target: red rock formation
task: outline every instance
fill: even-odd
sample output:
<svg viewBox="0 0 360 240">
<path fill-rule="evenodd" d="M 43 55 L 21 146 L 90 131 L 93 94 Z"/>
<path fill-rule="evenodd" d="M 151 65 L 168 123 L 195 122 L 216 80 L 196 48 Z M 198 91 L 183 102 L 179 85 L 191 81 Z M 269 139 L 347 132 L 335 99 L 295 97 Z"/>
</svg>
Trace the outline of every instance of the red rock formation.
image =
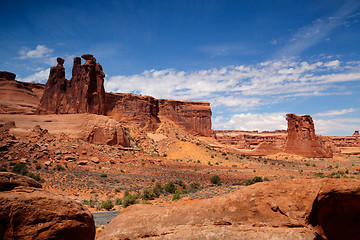
<svg viewBox="0 0 360 240">
<path fill-rule="evenodd" d="M 306 115 L 298 116 L 294 114 L 287 114 L 286 118 L 288 122 L 288 133 L 285 147 L 284 152 L 300 155 L 308 157 L 332 157 L 332 153 L 331 149 L 327 148 L 323 145 L 321 141 L 315 134 L 315 130 L 313 121 L 310 115 Z"/>
<path fill-rule="evenodd" d="M 105 75 L 100 64 L 96 63 L 96 59 L 90 54 L 85 54 L 82 56 L 86 61 L 85 65 L 81 65 L 81 60 L 78 56 L 74 60 L 73 75 L 69 82 L 65 77 L 65 70 L 63 66 L 64 60 L 60 58 L 57 59 L 58 65 L 51 68 L 49 78 L 45 86 L 45 89 L 36 113 L 41 114 L 88 113 L 101 114 L 105 114 L 105 92 L 103 84 Z"/>
<path fill-rule="evenodd" d="M 158 105 L 158 101 L 154 98 L 150 96 L 141 96 L 133 94 L 127 93 L 115 93 L 117 94 L 110 93 L 106 93 L 106 105 L 107 115 L 112 116 L 113 118 L 121 123 L 125 124 L 129 123 L 138 125 L 140 128 L 151 131 L 156 130 L 160 121 L 158 117 L 159 108 Z"/>
<path fill-rule="evenodd" d="M 182 126 L 186 130 L 194 135 L 211 136 L 211 119 L 212 111 L 211 113 L 210 103 L 206 102 L 192 101 L 179 101 L 175 100 L 159 99 L 159 117 L 164 117 L 173 121 L 178 125 Z"/>
<path fill-rule="evenodd" d="M 0 79 L 3 79 L 1 78 L 8 80 L 15 80 L 16 76 L 16 74 L 10 72 L 4 71 L 0 71 Z"/>
<path fill-rule="evenodd" d="M 360 136 L 359 131 L 357 129 L 353 134 L 352 136 L 357 136 L 355 137 Z"/>
<path fill-rule="evenodd" d="M 97 239 L 140 239 L 144 238 L 165 239 L 322 239 L 360 239 L 359 224 L 358 218 L 360 213 L 360 181 L 353 179 L 295 179 L 291 180 L 258 183 L 244 188 L 236 192 L 184 205 L 153 206 L 140 204 L 131 206 L 122 211 L 100 234 Z"/>
<path fill-rule="evenodd" d="M 36 239 L 40 240 L 45 239 L 94 239 L 95 235 L 95 227 L 92 215 L 84 206 L 77 202 L 49 192 L 41 189 L 41 185 L 34 180 L 27 177 L 5 172 L 0 174 L 0 239 L 8 240 L 13 239 Z"/>
<path fill-rule="evenodd" d="M 0 72 L 0 113 L 9 114 L 33 114 L 36 110 L 40 100 L 44 87 L 42 84 L 36 83 L 32 83 L 22 82 L 14 80 L 16 76 L 15 74 L 7 72 Z"/>
</svg>

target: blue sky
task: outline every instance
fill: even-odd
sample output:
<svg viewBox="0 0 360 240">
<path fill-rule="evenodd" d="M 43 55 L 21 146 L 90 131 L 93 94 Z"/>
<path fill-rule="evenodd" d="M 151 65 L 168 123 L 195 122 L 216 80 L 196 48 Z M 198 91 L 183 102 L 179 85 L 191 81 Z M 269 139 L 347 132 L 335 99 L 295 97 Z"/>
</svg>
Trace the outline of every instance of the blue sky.
<svg viewBox="0 0 360 240">
<path fill-rule="evenodd" d="M 129 92 L 163 98 L 209 101 L 213 110 L 213 129 L 265 130 L 286 129 L 285 113 L 309 114 L 313 117 L 317 133 L 325 135 L 350 135 L 360 127 L 360 1 L 353 0 L 295 1 L 286 0 L 220 1 L 174 1 L 170 0 L 120 1 L 15 1 L 1 0 L 2 12 L 0 16 L 0 69 L 16 73 L 18 80 L 46 83 L 50 67 L 56 64 L 56 57 L 64 58 L 68 78 L 70 78 L 73 57 L 88 53 L 94 54 L 106 74 L 105 89 L 110 92 Z"/>
</svg>

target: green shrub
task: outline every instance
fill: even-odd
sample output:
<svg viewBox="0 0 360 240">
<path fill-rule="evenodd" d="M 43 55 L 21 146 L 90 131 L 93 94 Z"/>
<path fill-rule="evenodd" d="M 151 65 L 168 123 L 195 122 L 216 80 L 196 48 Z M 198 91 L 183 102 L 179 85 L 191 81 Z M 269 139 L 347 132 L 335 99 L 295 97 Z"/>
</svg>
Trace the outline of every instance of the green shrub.
<svg viewBox="0 0 360 240">
<path fill-rule="evenodd" d="M 65 170 L 65 169 L 62 165 L 58 164 L 57 164 L 54 169 L 54 170 L 61 171 Z"/>
<path fill-rule="evenodd" d="M 217 175 L 213 175 L 210 179 L 210 181 L 211 183 L 216 185 L 220 185 L 220 177 Z"/>
<path fill-rule="evenodd" d="M 7 172 L 7 170 L 6 166 L 0 166 L 0 172 Z"/>
<path fill-rule="evenodd" d="M 114 203 L 116 205 L 122 205 L 122 199 L 120 198 L 115 198 Z"/>
<path fill-rule="evenodd" d="M 163 188 L 159 182 L 157 182 L 154 187 L 153 190 L 154 193 L 156 197 L 158 197 L 162 194 L 163 194 L 164 191 Z"/>
<path fill-rule="evenodd" d="M 108 176 L 106 173 L 102 173 L 100 176 L 100 177 L 105 178 Z"/>
<path fill-rule="evenodd" d="M 35 168 L 37 169 L 35 170 L 39 170 L 43 168 L 42 167 L 40 164 L 37 164 Z"/>
<path fill-rule="evenodd" d="M 178 192 L 174 194 L 172 200 L 173 201 L 182 199 L 181 198 L 180 193 Z"/>
<path fill-rule="evenodd" d="M 164 187 L 164 190 L 169 193 L 175 193 L 176 189 L 174 184 L 173 181 L 170 181 L 166 183 Z"/>
<path fill-rule="evenodd" d="M 123 208 L 125 208 L 131 205 L 139 203 L 139 200 L 137 195 L 132 195 L 130 194 L 126 196 L 123 199 L 122 204 Z"/>
<path fill-rule="evenodd" d="M 12 169 L 12 172 L 18 174 L 22 175 L 26 175 L 28 173 L 28 169 L 26 165 L 22 163 L 18 163 L 14 165 Z"/>
<path fill-rule="evenodd" d="M 181 180 L 177 181 L 176 184 L 180 186 L 184 189 L 186 189 L 186 184 Z"/>
<path fill-rule="evenodd" d="M 157 197 L 153 190 L 154 189 L 144 189 L 141 195 L 141 199 L 146 200 L 153 200 Z"/>
<path fill-rule="evenodd" d="M 103 208 L 108 211 L 112 209 L 114 206 L 113 201 L 109 199 L 107 200 L 102 202 L 102 208 Z"/>
<path fill-rule="evenodd" d="M 35 174 L 30 172 L 25 175 L 27 176 L 34 179 L 39 182 L 41 181 L 41 178 L 39 174 Z"/>
<path fill-rule="evenodd" d="M 246 181 L 245 184 L 246 186 L 254 184 L 258 182 L 263 182 L 263 179 L 261 177 L 255 176 L 254 178 Z"/>
<path fill-rule="evenodd" d="M 192 183 L 189 185 L 188 192 L 195 192 L 199 190 L 200 188 L 200 184 L 195 182 L 196 183 Z"/>
</svg>

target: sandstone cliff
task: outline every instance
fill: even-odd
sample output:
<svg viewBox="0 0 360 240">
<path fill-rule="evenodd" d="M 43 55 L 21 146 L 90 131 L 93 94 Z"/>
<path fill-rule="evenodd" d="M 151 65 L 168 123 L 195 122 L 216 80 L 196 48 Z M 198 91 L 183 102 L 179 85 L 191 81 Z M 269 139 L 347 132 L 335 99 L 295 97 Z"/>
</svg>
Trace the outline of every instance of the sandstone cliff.
<svg viewBox="0 0 360 240">
<path fill-rule="evenodd" d="M 44 87 L 42 84 L 34 83 L 21 82 L 15 80 L 16 75 L 12 73 L 0 71 L 0 113 L 13 114 L 33 114 L 36 110 L 39 103 L 39 100 L 42 95 Z"/>
<path fill-rule="evenodd" d="M 332 157 L 333 151 L 329 148 L 325 147 L 320 138 L 315 135 L 315 130 L 313 121 L 310 115 L 306 115 L 298 116 L 295 114 L 287 114 L 286 118 L 288 122 L 287 138 L 285 147 L 283 152 L 300 155 L 308 157 Z"/>
</svg>

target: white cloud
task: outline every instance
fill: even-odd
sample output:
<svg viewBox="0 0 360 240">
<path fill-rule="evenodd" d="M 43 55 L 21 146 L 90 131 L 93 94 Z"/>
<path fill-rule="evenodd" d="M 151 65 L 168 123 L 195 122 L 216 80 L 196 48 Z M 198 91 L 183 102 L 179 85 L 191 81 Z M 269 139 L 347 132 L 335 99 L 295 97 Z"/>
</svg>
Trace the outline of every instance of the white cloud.
<svg viewBox="0 0 360 240">
<path fill-rule="evenodd" d="M 286 113 L 280 112 L 275 113 L 271 113 L 255 114 L 250 113 L 244 114 L 236 114 L 232 116 L 229 120 L 226 120 L 222 117 L 216 117 L 213 122 L 213 129 L 224 129 L 245 130 L 249 131 L 254 130 L 262 131 L 283 130 L 287 130 L 287 122 L 285 117 Z"/>
<path fill-rule="evenodd" d="M 335 110 L 330 110 L 328 111 L 315 114 L 314 116 L 334 116 L 343 115 L 349 113 L 355 112 L 357 110 L 353 108 L 347 108 L 349 109 Z"/>
<path fill-rule="evenodd" d="M 50 68 L 47 69 L 43 70 L 42 70 L 31 75 L 23 78 L 18 78 L 17 80 L 25 82 L 31 82 L 46 83 L 46 82 L 48 79 L 50 71 Z"/>
<path fill-rule="evenodd" d="M 26 48 L 24 48 L 19 51 L 20 57 L 20 59 L 39 58 L 48 57 L 51 55 L 49 54 L 53 52 L 53 49 L 50 49 L 48 48 L 44 45 L 37 45 L 35 49 L 33 50 Z"/>
<path fill-rule="evenodd" d="M 360 118 L 338 118 L 334 119 L 314 119 L 314 121 L 316 133 L 326 135 L 332 135 L 336 136 L 343 135 L 350 136 L 356 130 L 360 130 Z"/>
<path fill-rule="evenodd" d="M 241 106 L 249 108 L 264 105 L 270 104 L 285 100 L 292 97 L 307 96 L 320 96 L 346 94 L 350 94 L 352 89 L 348 90 L 343 83 L 340 87 L 338 83 L 360 80 L 360 66 L 357 64 L 342 63 L 338 60 L 328 61 L 323 62 L 319 61 L 310 62 L 293 59 L 285 59 L 262 62 L 257 64 L 236 66 L 232 65 L 219 68 L 215 68 L 195 71 L 191 72 L 179 71 L 174 69 L 154 70 L 147 70 L 140 74 L 125 76 L 113 76 L 108 78 L 105 82 L 105 87 L 107 91 L 119 92 L 131 92 L 145 95 L 149 95 L 159 98 L 174 98 L 182 100 L 200 100 L 209 101 L 215 106 L 223 106 L 232 107 Z M 351 67 L 350 71 L 347 67 Z"/>
</svg>

